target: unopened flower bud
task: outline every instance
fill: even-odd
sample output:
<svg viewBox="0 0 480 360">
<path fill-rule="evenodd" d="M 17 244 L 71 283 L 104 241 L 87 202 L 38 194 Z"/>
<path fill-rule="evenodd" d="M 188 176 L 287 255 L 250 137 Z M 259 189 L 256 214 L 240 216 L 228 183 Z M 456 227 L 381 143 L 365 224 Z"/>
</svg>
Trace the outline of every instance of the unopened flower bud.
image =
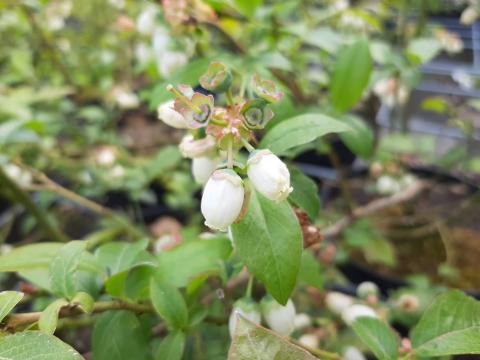
<svg viewBox="0 0 480 360">
<path fill-rule="evenodd" d="M 259 324 L 261 320 L 261 316 L 259 306 L 254 302 L 250 299 L 244 298 L 245 299 L 240 299 L 236 301 L 234 305 L 231 313 L 229 319 L 229 330 L 231 338 L 233 338 L 235 334 L 236 325 L 238 320 L 238 315 L 242 316 L 247 319 L 256 324 Z"/>
<path fill-rule="evenodd" d="M 262 299 L 261 305 L 262 313 L 269 327 L 276 332 L 282 335 L 288 336 L 293 332 L 295 328 L 295 323 L 294 325 L 296 311 L 293 303 L 290 298 L 287 303 L 284 307 L 269 296 Z"/>
<path fill-rule="evenodd" d="M 187 158 L 191 158 L 202 157 L 207 155 L 212 152 L 216 145 L 215 140 L 212 136 L 207 135 L 207 136 L 201 139 L 195 140 L 193 136 L 189 134 L 184 137 L 179 145 L 179 149 L 183 156 Z"/>
<path fill-rule="evenodd" d="M 343 354 L 343 359 L 346 360 L 366 360 L 366 358 L 361 351 L 357 348 L 353 346 L 348 346 L 344 349 Z"/>
<path fill-rule="evenodd" d="M 341 316 L 343 320 L 347 325 L 351 325 L 355 320 L 361 317 L 370 317 L 377 318 L 377 315 L 375 311 L 370 307 L 365 305 L 359 304 L 355 304 L 348 307 L 342 312 Z"/>
<path fill-rule="evenodd" d="M 379 295 L 379 290 L 378 286 L 374 283 L 369 281 L 366 281 L 359 284 L 356 290 L 357 296 L 362 299 L 367 299 L 370 295 L 377 296 Z"/>
<path fill-rule="evenodd" d="M 304 313 L 300 313 L 295 316 L 294 323 L 295 330 L 302 330 L 310 326 L 311 326 L 312 322 L 310 316 Z"/>
<path fill-rule="evenodd" d="M 215 170 L 220 161 L 218 158 L 214 158 L 206 156 L 202 156 L 204 157 L 199 157 L 193 158 L 192 163 L 192 173 L 195 181 L 200 184 L 205 184 L 208 180 L 211 175 Z"/>
<path fill-rule="evenodd" d="M 412 294 L 402 294 L 397 301 L 397 305 L 399 308 L 401 310 L 408 313 L 413 313 L 419 310 L 420 306 L 420 302 L 417 296 L 416 296 Z"/>
<path fill-rule="evenodd" d="M 319 346 L 319 339 L 317 335 L 313 334 L 303 334 L 298 340 L 299 343 L 308 348 L 315 349 L 317 349 Z"/>
<path fill-rule="evenodd" d="M 178 112 L 174 109 L 174 100 L 170 100 L 162 104 L 157 108 L 158 118 L 168 125 L 172 127 L 180 129 L 184 129 L 188 128 L 188 122 L 182 114 Z"/>
<path fill-rule="evenodd" d="M 258 150 L 251 153 L 247 163 L 248 169 L 248 176 L 253 185 L 256 190 L 268 199 L 279 202 L 286 199 L 293 189 L 290 185 L 290 174 L 286 166 L 278 157 L 268 150 Z"/>
<path fill-rule="evenodd" d="M 211 62 L 207 71 L 199 80 L 201 86 L 206 89 L 211 91 L 218 92 L 222 92 L 228 89 L 231 83 L 232 79 L 232 75 L 230 71 L 227 66 L 220 62 Z"/>
<path fill-rule="evenodd" d="M 237 219 L 240 214 L 242 208 L 244 197 L 244 189 L 242 180 L 233 170 L 223 169 L 214 172 L 206 184 L 201 201 L 201 211 L 205 219 L 205 225 L 213 229 L 224 231 Z"/>
<path fill-rule="evenodd" d="M 325 298 L 325 304 L 327 308 L 333 313 L 337 315 L 341 315 L 344 310 L 352 305 L 354 301 L 352 297 L 339 292 L 333 292 L 328 293 Z"/>
</svg>

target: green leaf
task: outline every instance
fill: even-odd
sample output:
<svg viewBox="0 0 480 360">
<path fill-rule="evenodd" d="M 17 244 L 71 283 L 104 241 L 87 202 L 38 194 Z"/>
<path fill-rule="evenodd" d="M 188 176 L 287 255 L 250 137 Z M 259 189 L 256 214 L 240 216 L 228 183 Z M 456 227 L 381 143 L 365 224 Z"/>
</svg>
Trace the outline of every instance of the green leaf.
<svg viewBox="0 0 480 360">
<path fill-rule="evenodd" d="M 91 295 L 85 292 L 77 292 L 70 303 L 77 305 L 81 308 L 84 313 L 90 314 L 93 310 L 94 304 L 94 300 Z"/>
<path fill-rule="evenodd" d="M 86 241 L 71 241 L 61 247 L 56 256 L 54 257 L 50 266 L 51 286 L 52 290 L 56 295 L 71 299 L 75 294 L 77 290 L 76 275 L 77 270 L 80 260 L 81 255 L 85 250 Z"/>
<path fill-rule="evenodd" d="M 303 243 L 301 230 L 295 214 L 286 201 L 276 203 L 269 200 L 252 190 L 248 210 L 244 218 L 238 223 L 231 225 L 234 240 L 239 256 L 247 266 L 250 272 L 263 282 L 271 295 L 280 303 L 285 305 L 288 300 L 295 285 L 300 265 Z"/>
<path fill-rule="evenodd" d="M 175 286 L 186 286 L 189 281 L 195 277 L 208 273 L 218 273 L 221 268 L 222 261 L 226 259 L 230 256 L 232 249 L 231 244 L 227 237 L 223 236 L 205 240 L 196 240 L 185 243 L 171 250 L 162 252 L 158 256 L 157 278 L 169 282 Z"/>
<path fill-rule="evenodd" d="M 168 334 L 161 342 L 155 354 L 155 360 L 181 360 L 183 355 L 186 340 L 185 335 L 182 331 L 176 331 Z"/>
<path fill-rule="evenodd" d="M 372 130 L 363 120 L 356 116 L 348 114 L 342 117 L 342 121 L 348 125 L 353 131 L 345 132 L 340 134 L 340 137 L 347 147 L 354 153 L 362 158 L 367 159 L 371 157 L 374 151 L 374 135 Z"/>
<path fill-rule="evenodd" d="M 360 317 L 353 322 L 352 327 L 356 334 L 363 342 L 374 354 L 378 359 L 395 360 L 399 358 L 398 349 L 400 342 L 399 338 L 392 328 L 382 321 L 378 319 L 369 317 Z"/>
<path fill-rule="evenodd" d="M 156 179 L 160 175 L 165 174 L 165 172 L 174 167 L 182 160 L 182 156 L 178 147 L 179 146 L 166 146 L 159 151 L 152 160 L 151 159 L 148 163 L 144 168 L 144 172 L 146 180 L 150 182 Z"/>
<path fill-rule="evenodd" d="M 257 7 L 261 5 L 263 1 L 261 0 L 231 0 L 231 3 L 234 8 L 241 14 L 245 16 L 250 18 L 254 15 L 257 8 Z"/>
<path fill-rule="evenodd" d="M 64 299 L 57 299 L 49 305 L 47 307 L 41 314 L 38 323 L 40 331 L 48 334 L 53 335 L 57 326 L 59 313 L 60 309 L 65 306 L 69 303 Z"/>
<path fill-rule="evenodd" d="M 239 315 L 235 331 L 235 335 L 230 348 L 228 356 L 228 360 L 249 360 L 253 359 L 258 360 L 315 360 L 318 359 L 305 350 L 289 342 L 284 338 L 278 335 L 273 332 L 251 322 Z"/>
<path fill-rule="evenodd" d="M 29 360 L 33 359 L 52 360 L 83 360 L 82 356 L 70 346 L 66 344 L 54 336 L 37 331 L 26 331 L 3 337 L 0 337 L 0 359 L 5 360 Z"/>
<path fill-rule="evenodd" d="M 0 293 L 0 322 L 7 316 L 20 301 L 22 299 L 24 295 L 22 292 L 12 291 L 3 291 L 1 292 Z"/>
<path fill-rule="evenodd" d="M 313 113 L 300 115 L 283 121 L 271 129 L 262 140 L 260 146 L 266 148 L 277 154 L 281 154 L 291 148 L 308 143 L 320 137 L 330 133 L 338 133 L 350 130 L 348 126 L 323 114 Z"/>
<path fill-rule="evenodd" d="M 414 62 L 418 64 L 423 64 L 429 62 L 439 54 L 442 48 L 438 40 L 434 38 L 417 38 L 410 42 L 406 51 L 409 58 Z"/>
<path fill-rule="evenodd" d="M 310 178 L 297 168 L 293 166 L 289 166 L 291 184 L 293 188 L 293 192 L 289 196 L 289 200 L 297 206 L 305 210 L 308 215 L 311 219 L 315 219 L 319 212 L 320 208 L 320 201 L 317 184 Z"/>
<path fill-rule="evenodd" d="M 437 297 L 434 301 L 427 309 L 417 325 L 411 333 L 411 338 L 414 351 L 419 357 L 426 357 L 441 356 L 461 354 L 480 354 L 480 302 L 466 295 L 462 292 L 457 290 L 451 290 Z"/>
<path fill-rule="evenodd" d="M 306 284 L 314 287 L 321 290 L 323 287 L 324 279 L 320 263 L 309 250 L 304 250 L 302 254 L 301 264 L 298 276 L 298 280 Z"/>
<path fill-rule="evenodd" d="M 36 244 L 22 246 L 14 249 L 7 254 L 0 256 L 0 272 L 14 272 L 24 270 L 28 270 L 40 268 L 48 268 L 51 262 L 53 257 L 64 244 L 59 243 L 42 243 Z"/>
<path fill-rule="evenodd" d="M 108 243 L 99 247 L 95 253 L 95 256 L 98 262 L 108 269 L 109 276 L 111 276 L 129 269 L 133 267 L 147 262 L 148 254 L 145 250 L 148 245 L 148 240 L 145 239 L 134 243 L 116 242 Z"/>
<path fill-rule="evenodd" d="M 367 40 L 362 39 L 341 50 L 335 62 L 331 84 L 331 97 L 333 105 L 337 110 L 342 111 L 350 109 L 362 96 L 365 89 L 368 84 L 372 68 L 372 61 Z"/>
<path fill-rule="evenodd" d="M 150 336 L 148 327 L 144 327 L 133 313 L 125 310 L 116 310 L 103 313 L 96 322 L 92 336 L 92 358 L 96 360 L 133 360 L 145 360 L 150 358 Z"/>
<path fill-rule="evenodd" d="M 188 324 L 188 310 L 184 299 L 179 290 L 170 284 L 154 278 L 150 279 L 150 294 L 153 306 L 156 312 L 163 318 L 170 329 L 184 329 Z"/>
</svg>

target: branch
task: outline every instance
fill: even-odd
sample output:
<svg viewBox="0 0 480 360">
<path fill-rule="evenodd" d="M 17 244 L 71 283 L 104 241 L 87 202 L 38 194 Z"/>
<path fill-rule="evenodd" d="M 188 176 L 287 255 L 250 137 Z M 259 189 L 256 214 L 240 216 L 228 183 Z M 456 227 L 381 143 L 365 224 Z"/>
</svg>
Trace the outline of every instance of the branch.
<svg viewBox="0 0 480 360">
<path fill-rule="evenodd" d="M 93 313 L 99 313 L 111 310 L 129 310 L 138 313 L 153 312 L 153 307 L 148 304 L 138 304 L 119 301 L 102 301 L 94 303 Z M 11 330 L 15 330 L 18 326 L 27 325 L 37 322 L 43 312 L 31 312 L 29 313 L 21 313 L 9 315 L 4 323 L 4 328 Z M 85 313 L 77 306 L 68 306 L 61 309 L 59 313 L 59 318 L 70 317 L 80 315 Z"/>
<path fill-rule="evenodd" d="M 4 186 L 10 190 L 17 201 L 22 204 L 25 208 L 36 220 L 38 224 L 42 229 L 45 234 L 45 236 L 51 240 L 62 242 L 68 241 L 68 237 L 50 221 L 44 212 L 38 208 L 27 193 L 14 181 L 4 172 L 3 168 L 0 167 L 0 184 Z"/>
<path fill-rule="evenodd" d="M 428 187 L 428 183 L 421 181 L 417 181 L 405 190 L 388 197 L 377 199 L 364 206 L 354 209 L 351 215 L 342 218 L 332 225 L 321 231 L 322 235 L 327 239 L 333 238 L 339 235 L 356 219 L 366 217 L 385 209 L 408 201 L 414 198 Z"/>
</svg>

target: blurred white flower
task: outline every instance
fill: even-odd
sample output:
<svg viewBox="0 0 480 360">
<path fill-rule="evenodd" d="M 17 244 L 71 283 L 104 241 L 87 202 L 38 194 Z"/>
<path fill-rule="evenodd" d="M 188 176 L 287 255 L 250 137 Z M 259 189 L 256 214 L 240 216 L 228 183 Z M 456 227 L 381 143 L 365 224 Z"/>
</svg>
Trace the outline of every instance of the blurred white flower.
<svg viewBox="0 0 480 360">
<path fill-rule="evenodd" d="M 141 34 L 146 35 L 150 35 L 154 33 L 155 27 L 155 22 L 157 14 L 157 9 L 153 6 L 147 6 L 146 9 L 141 12 L 137 18 L 136 23 L 137 31 Z"/>
<path fill-rule="evenodd" d="M 219 163 L 220 163 L 220 159 L 217 157 L 201 156 L 203 157 L 197 157 L 193 158 L 192 163 L 192 173 L 195 181 L 202 185 L 206 183 L 211 175 L 216 169 Z"/>
<path fill-rule="evenodd" d="M 247 162 L 247 170 L 248 176 L 255 189 L 268 199 L 279 202 L 286 199 L 293 189 L 290 185 L 290 175 L 287 167 L 278 157 L 268 150 L 258 150 L 251 153 Z"/>
<path fill-rule="evenodd" d="M 173 73 L 176 70 L 182 67 L 187 64 L 188 60 L 187 55 L 182 52 L 176 51 L 165 51 L 161 56 L 157 58 L 157 67 L 159 72 L 163 77 L 167 77 Z"/>
<path fill-rule="evenodd" d="M 125 176 L 125 169 L 123 166 L 116 164 L 111 170 L 110 174 L 111 178 L 115 179 L 119 179 Z"/>
<path fill-rule="evenodd" d="M 117 156 L 117 150 L 112 146 L 101 146 L 94 151 L 94 157 L 95 161 L 98 165 L 105 166 L 110 166 L 114 164 L 116 160 Z"/>
<path fill-rule="evenodd" d="M 304 313 L 300 313 L 295 316 L 294 322 L 295 330 L 302 330 L 312 325 L 312 321 L 309 315 Z"/>
<path fill-rule="evenodd" d="M 415 312 L 419 310 L 420 306 L 420 302 L 419 298 L 415 295 L 406 293 L 407 294 L 402 294 L 398 299 L 396 303 L 397 306 L 403 311 L 409 313 Z"/>
<path fill-rule="evenodd" d="M 319 337 L 314 334 L 304 334 L 298 339 L 299 343 L 307 347 L 307 348 L 316 349 L 319 347 Z"/>
<path fill-rule="evenodd" d="M 62 29 L 65 25 L 65 19 L 69 17 L 73 6 L 72 1 L 68 0 L 64 0 L 58 1 L 51 1 L 48 5 L 45 10 L 46 26 L 52 31 L 56 31 Z"/>
<path fill-rule="evenodd" d="M 344 310 L 353 304 L 354 300 L 352 297 L 339 292 L 332 291 L 327 294 L 325 298 L 325 304 L 327 308 L 333 313 L 337 315 L 341 315 Z"/>
<path fill-rule="evenodd" d="M 339 12 L 345 10 L 349 7 L 349 1 L 347 0 L 334 0 L 331 6 L 334 10 Z"/>
<path fill-rule="evenodd" d="M 20 167 L 14 164 L 10 163 L 3 166 L 3 169 L 6 175 L 12 180 L 19 186 L 23 188 L 27 187 L 31 185 L 33 180 L 32 174 L 27 170 Z"/>
<path fill-rule="evenodd" d="M 2 255 L 10 253 L 14 248 L 12 245 L 8 244 L 1 244 L 0 247 L 0 254 Z"/>
<path fill-rule="evenodd" d="M 135 57 L 140 64 L 143 65 L 148 64 L 151 60 L 153 58 L 153 54 L 151 49 L 148 44 L 141 42 L 142 43 L 138 43 L 135 47 Z"/>
<path fill-rule="evenodd" d="M 108 0 L 108 3 L 114 7 L 118 9 L 123 9 L 125 6 L 125 0 Z"/>
<path fill-rule="evenodd" d="M 235 334 L 236 325 L 238 320 L 238 315 L 242 316 L 247 319 L 256 324 L 260 324 L 261 316 L 258 305 L 252 301 L 247 299 L 240 299 L 235 302 L 229 318 L 229 332 L 232 339 Z"/>
<path fill-rule="evenodd" d="M 205 225 L 215 230 L 226 231 L 229 226 L 237 219 L 240 214 L 243 205 L 244 193 L 243 180 L 232 170 L 225 169 L 218 170 L 213 173 L 205 186 L 201 201 L 201 211 L 205 219 Z"/>
<path fill-rule="evenodd" d="M 159 26 L 157 27 L 156 27 L 152 38 L 153 48 L 154 53 L 156 58 L 160 58 L 164 53 L 168 51 L 169 45 L 171 38 L 169 33 L 167 29 L 163 27 Z"/>
<path fill-rule="evenodd" d="M 370 307 L 365 305 L 359 304 L 353 304 L 342 311 L 341 316 L 343 320 L 347 325 L 351 325 L 357 318 L 364 317 L 370 317 L 377 318 L 377 315 L 375 311 Z"/>
<path fill-rule="evenodd" d="M 441 28 L 440 30 L 435 31 L 435 35 L 437 39 L 440 43 L 442 47 L 447 53 L 452 54 L 461 52 L 463 49 L 463 42 L 458 34 L 450 32 Z"/>
<path fill-rule="evenodd" d="M 404 105 L 408 100 L 409 95 L 409 91 L 407 87 L 396 78 L 386 78 L 380 80 L 376 82 L 373 88 L 373 92 L 389 107 L 393 107 L 397 105 Z"/>
<path fill-rule="evenodd" d="M 116 88 L 112 94 L 117 105 L 122 109 L 129 109 L 136 108 L 140 105 L 140 101 L 137 95 L 134 93 L 126 89 L 122 88 Z"/>
<path fill-rule="evenodd" d="M 402 190 L 399 181 L 391 176 L 389 175 L 383 175 L 379 177 L 378 178 L 376 184 L 376 188 L 378 192 L 379 193 L 383 195 L 391 195 L 397 193 Z"/>
<path fill-rule="evenodd" d="M 375 283 L 368 281 L 364 281 L 358 285 L 356 290 L 357 296 L 363 299 L 365 299 L 372 295 L 378 296 L 379 292 L 379 288 L 378 287 Z"/>
<path fill-rule="evenodd" d="M 182 140 L 179 146 L 180 151 L 184 157 L 189 158 L 193 158 L 200 157 L 208 155 L 212 153 L 216 146 L 215 138 L 209 135 L 203 138 L 196 140 L 194 138 L 191 134 L 187 134 Z"/>
<path fill-rule="evenodd" d="M 472 25 L 480 16 L 480 10 L 475 7 L 476 6 L 470 5 L 463 11 L 461 15 L 460 22 L 465 25 Z"/>
<path fill-rule="evenodd" d="M 366 360 L 366 358 L 361 351 L 357 348 L 353 346 L 346 346 L 343 352 L 343 359 L 346 360 Z"/>
<path fill-rule="evenodd" d="M 295 318 L 296 312 L 295 307 L 291 299 L 289 299 L 285 306 L 283 306 L 274 300 L 269 297 L 261 301 L 262 313 L 268 326 L 273 330 L 278 333 L 285 336 L 289 335 L 294 331 L 295 327 Z"/>
<path fill-rule="evenodd" d="M 164 234 L 155 241 L 153 247 L 154 253 L 159 253 L 163 251 L 169 250 L 178 245 L 181 243 L 181 239 L 180 235 L 172 234 Z"/>
</svg>

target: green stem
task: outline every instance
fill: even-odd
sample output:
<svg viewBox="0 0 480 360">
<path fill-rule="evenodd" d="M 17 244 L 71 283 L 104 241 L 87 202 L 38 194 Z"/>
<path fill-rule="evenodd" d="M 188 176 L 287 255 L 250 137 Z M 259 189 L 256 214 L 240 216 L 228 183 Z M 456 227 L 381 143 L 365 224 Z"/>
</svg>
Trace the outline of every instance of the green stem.
<svg viewBox="0 0 480 360">
<path fill-rule="evenodd" d="M 227 160 L 227 168 L 229 169 L 233 169 L 234 162 L 233 159 L 233 140 L 231 137 L 228 141 Z"/>
<path fill-rule="evenodd" d="M 247 149 L 247 151 L 251 152 L 255 150 L 255 149 L 248 141 L 243 138 L 241 138 L 241 142 L 243 146 Z"/>
<path fill-rule="evenodd" d="M 64 242 L 68 241 L 68 237 L 50 221 L 44 212 L 36 206 L 36 205 L 32 200 L 29 195 L 8 176 L 0 166 L 0 184 L 11 191 L 16 200 L 22 204 L 25 208 L 36 220 L 38 224 L 42 229 L 46 237 L 53 241 Z"/>
<path fill-rule="evenodd" d="M 253 287 L 254 277 L 255 276 L 251 275 L 250 274 L 249 279 L 247 284 L 245 296 L 249 298 L 251 298 L 252 292 Z"/>
<path fill-rule="evenodd" d="M 229 87 L 226 93 L 228 103 L 230 103 L 228 104 L 232 106 L 234 105 L 234 101 L 232 93 L 232 91 L 231 87 Z"/>
</svg>

